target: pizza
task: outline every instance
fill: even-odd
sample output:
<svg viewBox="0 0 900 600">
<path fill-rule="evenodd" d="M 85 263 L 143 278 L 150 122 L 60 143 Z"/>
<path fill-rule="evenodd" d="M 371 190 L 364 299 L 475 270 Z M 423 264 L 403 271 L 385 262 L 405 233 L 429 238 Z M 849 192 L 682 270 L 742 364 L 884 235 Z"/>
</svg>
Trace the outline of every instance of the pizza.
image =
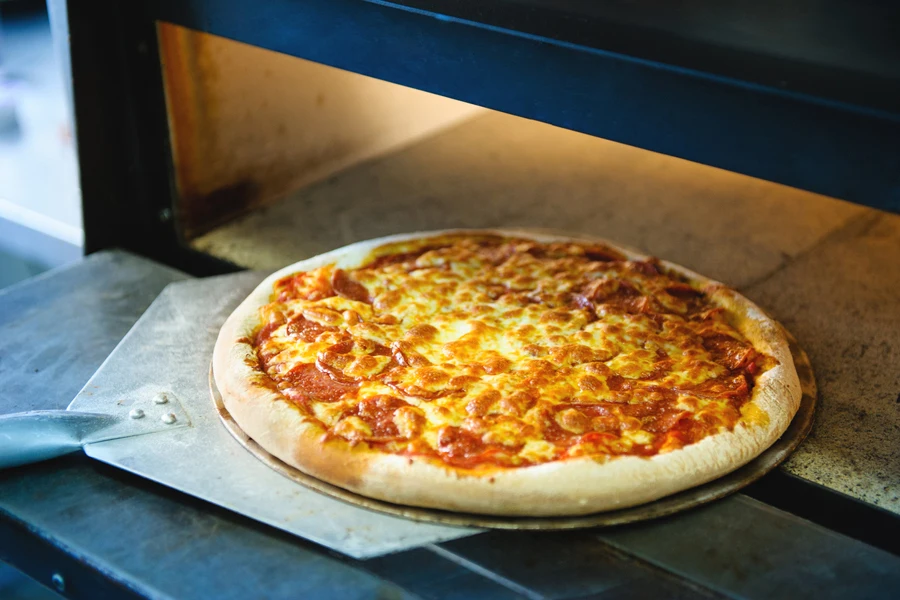
<svg viewBox="0 0 900 600">
<path fill-rule="evenodd" d="M 216 342 L 212 371 L 224 405 L 238 425 L 265 450 L 311 476 L 359 494 L 394 503 L 472 513 L 515 516 L 579 515 L 637 505 L 710 481 L 752 460 L 782 435 L 800 404 L 800 383 L 781 327 L 736 291 L 675 265 L 600 241 L 506 230 L 428 232 L 358 243 L 287 267 L 267 278 L 227 319 Z"/>
</svg>

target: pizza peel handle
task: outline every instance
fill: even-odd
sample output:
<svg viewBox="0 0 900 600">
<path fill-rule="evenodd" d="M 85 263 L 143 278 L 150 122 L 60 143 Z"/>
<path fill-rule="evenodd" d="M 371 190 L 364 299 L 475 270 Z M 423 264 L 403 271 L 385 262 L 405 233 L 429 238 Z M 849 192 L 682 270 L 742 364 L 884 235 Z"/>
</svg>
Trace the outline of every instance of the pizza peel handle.
<svg viewBox="0 0 900 600">
<path fill-rule="evenodd" d="M 111 415 L 60 410 L 47 410 L 9 414 L 0 416 L 0 468 L 6 468 L 45 460 L 80 450 L 85 442 L 98 433 L 117 423 L 119 419 Z"/>
</svg>

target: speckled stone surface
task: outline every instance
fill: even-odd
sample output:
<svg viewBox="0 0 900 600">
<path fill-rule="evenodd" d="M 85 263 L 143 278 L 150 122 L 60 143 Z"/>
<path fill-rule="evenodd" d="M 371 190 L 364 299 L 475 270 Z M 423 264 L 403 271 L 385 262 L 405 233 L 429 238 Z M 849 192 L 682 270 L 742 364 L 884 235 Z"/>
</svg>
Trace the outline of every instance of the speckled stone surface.
<svg viewBox="0 0 900 600">
<path fill-rule="evenodd" d="M 766 279 L 743 291 L 791 330 L 809 354 L 819 384 L 819 405 L 815 425 L 807 441 L 795 452 L 783 468 L 795 474 L 900 514 L 900 217 L 869 210 Z"/>
<path fill-rule="evenodd" d="M 787 326 L 810 355 L 820 387 L 819 407 L 814 432 L 784 467 L 791 473 L 900 513 L 900 247 L 900 218 L 829 198 L 495 113 L 479 118 L 386 157 L 365 163 L 195 240 L 195 247 L 251 268 L 272 269 L 357 240 L 400 232 L 466 226 L 522 226 L 556 228 L 601 236 L 665 258 L 741 289 Z"/>
<path fill-rule="evenodd" d="M 396 233 L 453 227 L 520 226 L 556 228 L 602 236 L 666 258 L 732 285 L 744 285 L 757 280 L 816 243 L 823 236 L 866 209 L 810 193 L 506 115 L 491 113 L 390 155 L 363 164 L 303 190 L 265 210 L 250 214 L 195 241 L 195 247 L 252 268 L 273 269 L 351 242 Z"/>
</svg>

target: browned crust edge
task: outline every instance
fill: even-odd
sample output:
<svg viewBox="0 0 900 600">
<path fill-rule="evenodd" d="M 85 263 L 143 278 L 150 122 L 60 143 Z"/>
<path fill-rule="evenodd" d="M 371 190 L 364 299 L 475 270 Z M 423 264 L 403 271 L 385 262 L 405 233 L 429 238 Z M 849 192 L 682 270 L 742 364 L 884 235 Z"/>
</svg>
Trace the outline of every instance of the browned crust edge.
<svg viewBox="0 0 900 600">
<path fill-rule="evenodd" d="M 373 248 L 386 243 L 455 234 L 492 234 L 521 237 L 541 242 L 582 241 L 603 243 L 638 261 L 647 256 L 601 239 L 510 229 L 434 231 L 382 238 L 352 245 L 288 266 L 265 279 L 224 323 L 216 343 L 213 358 L 214 378 L 226 408 L 243 431 L 274 456 L 310 475 L 353 492 L 394 503 L 472 513 L 512 516 L 552 516 L 579 515 L 630 507 L 705 483 L 736 469 L 759 455 L 782 435 L 799 407 L 802 392 L 787 342 L 778 325 L 749 300 L 729 288 L 679 266 L 661 260 L 664 267 L 702 285 L 713 286 L 712 299 L 728 311 L 736 328 L 758 349 L 775 358 L 778 364 L 759 375 L 750 402 L 768 417 L 752 427 L 742 422 L 731 431 L 716 434 L 679 450 L 647 458 L 627 456 L 600 462 L 590 458 L 574 459 L 524 468 L 498 470 L 489 476 L 470 475 L 417 458 L 386 454 L 334 438 L 322 443 L 322 427 L 305 417 L 278 392 L 254 382 L 259 381 L 255 352 L 247 341 L 258 326 L 258 307 L 268 303 L 274 281 L 286 275 L 332 263 L 345 267 L 357 266 Z"/>
</svg>

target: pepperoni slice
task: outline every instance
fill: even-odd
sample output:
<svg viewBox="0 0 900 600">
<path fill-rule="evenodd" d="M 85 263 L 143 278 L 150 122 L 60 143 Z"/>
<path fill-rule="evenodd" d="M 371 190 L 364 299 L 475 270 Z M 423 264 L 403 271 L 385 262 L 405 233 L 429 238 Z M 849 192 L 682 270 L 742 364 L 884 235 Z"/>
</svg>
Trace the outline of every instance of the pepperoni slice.
<svg viewBox="0 0 900 600">
<path fill-rule="evenodd" d="M 310 320 L 301 315 L 298 315 L 290 320 L 287 327 L 287 332 L 290 336 L 301 339 L 303 341 L 309 343 L 315 342 L 318 336 L 323 333 L 329 331 L 333 332 L 339 330 L 335 327 L 323 325 L 315 321 Z"/>
<path fill-rule="evenodd" d="M 666 293 L 677 298 L 688 300 L 701 297 L 703 296 L 703 292 L 696 289 L 685 283 L 678 283 L 667 286 L 665 289 Z"/>
<path fill-rule="evenodd" d="M 264 325 L 256 334 L 255 344 L 258 346 L 270 336 L 272 332 L 283 324 L 283 320 L 278 319 Z"/>
<path fill-rule="evenodd" d="M 492 265 L 497 266 L 503 263 L 516 253 L 516 249 L 514 245 L 510 244 L 503 244 L 489 243 L 478 249 L 478 255 Z"/>
<path fill-rule="evenodd" d="M 570 295 L 570 303 L 573 307 L 585 311 L 589 323 L 596 321 L 597 317 L 594 308 L 594 303 L 584 295 L 579 293 L 575 293 Z"/>
<path fill-rule="evenodd" d="M 634 271 L 638 272 L 651 277 L 656 276 L 661 274 L 661 269 L 660 271 L 658 260 L 654 258 L 638 261 L 632 261 L 628 263 L 630 268 Z"/>
<path fill-rule="evenodd" d="M 459 427 L 453 426 L 445 426 L 439 430 L 437 442 L 439 451 L 444 454 L 452 458 L 469 458 L 479 455 L 485 451 L 485 446 L 480 437 Z"/>
<path fill-rule="evenodd" d="M 328 279 L 324 277 L 312 276 L 309 272 L 305 272 L 283 278 L 274 284 L 274 289 L 278 294 L 278 302 L 284 302 L 294 299 L 302 299 L 314 301 L 334 296 L 334 291 Z"/>
<path fill-rule="evenodd" d="M 410 252 L 383 255 L 376 258 L 364 266 L 365 269 L 376 269 L 390 265 L 401 264 L 415 263 L 416 259 L 427 252 L 447 247 L 447 245 L 427 245 L 418 250 Z"/>
<path fill-rule="evenodd" d="M 750 388 L 746 375 L 741 373 L 734 376 L 727 376 L 717 379 L 712 379 L 695 386 L 690 389 L 690 393 L 701 397 L 739 399 L 744 398 L 749 394 Z"/>
<path fill-rule="evenodd" d="M 302 364 L 290 370 L 285 377 L 291 384 L 290 394 L 297 397 L 290 399 L 311 400 L 325 402 L 334 402 L 340 400 L 343 395 L 358 390 L 360 384 L 349 381 L 338 381 L 321 370 L 314 364 Z"/>
<path fill-rule="evenodd" d="M 331 284 L 336 294 L 344 298 L 361 302 L 371 304 L 372 300 L 367 289 L 360 283 L 350 278 L 348 274 L 342 269 L 336 269 L 332 275 Z"/>
<path fill-rule="evenodd" d="M 397 363 L 405 367 L 417 367 L 430 366 L 431 362 L 425 357 L 416 351 L 411 343 L 404 341 L 396 341 L 391 344 L 392 354 Z"/>
<path fill-rule="evenodd" d="M 588 260 L 596 262 L 612 262 L 624 260 L 626 258 L 619 253 L 609 248 L 599 245 L 585 247 L 585 256 Z"/>
<path fill-rule="evenodd" d="M 676 427 L 682 419 L 690 419 L 690 413 L 680 410 L 665 410 L 658 414 L 650 416 L 642 420 L 642 429 L 655 433 L 665 433 Z"/>
<path fill-rule="evenodd" d="M 731 370 L 736 370 L 747 367 L 755 360 L 756 354 L 751 345 L 724 334 L 717 334 L 704 338 L 703 343 L 704 347 L 712 354 L 712 360 L 725 366 Z"/>
<path fill-rule="evenodd" d="M 399 435 L 397 427 L 393 421 L 394 414 L 397 409 L 408 405 L 408 403 L 397 397 L 386 395 L 377 395 L 361 401 L 357 407 L 357 415 L 372 428 L 373 436 L 380 437 L 390 437 Z"/>
</svg>

